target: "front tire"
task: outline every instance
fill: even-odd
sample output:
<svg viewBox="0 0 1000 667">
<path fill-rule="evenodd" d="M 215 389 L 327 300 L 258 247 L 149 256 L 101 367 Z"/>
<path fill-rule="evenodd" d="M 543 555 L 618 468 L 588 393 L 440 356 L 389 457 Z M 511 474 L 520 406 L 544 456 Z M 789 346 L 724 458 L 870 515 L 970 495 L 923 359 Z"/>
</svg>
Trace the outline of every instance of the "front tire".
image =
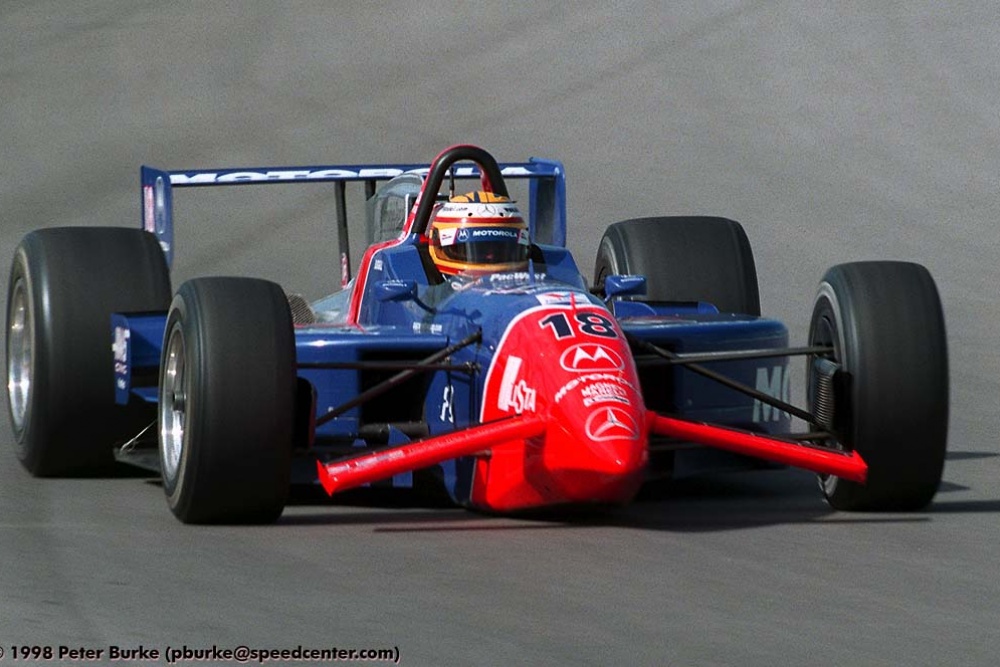
<svg viewBox="0 0 1000 667">
<path fill-rule="evenodd" d="M 166 323 L 159 389 L 159 445 L 164 488 L 171 511 L 184 523 L 270 523 L 280 516 L 287 500 L 290 482 L 296 384 L 296 360 L 292 319 L 284 292 L 274 283 L 250 278 L 202 278 L 184 282 L 173 301 Z"/>
<path fill-rule="evenodd" d="M 141 404 L 124 407 L 115 404 L 111 326 L 111 312 L 166 311 L 171 295 L 169 271 L 155 236 L 135 228 L 47 228 L 27 234 L 15 251 L 9 279 L 7 323 L 7 399 L 18 459 L 35 476 L 97 475 L 112 470 L 114 445 L 134 435 L 153 418 L 153 409 Z"/>
<path fill-rule="evenodd" d="M 818 369 L 825 359 L 828 368 L 835 368 L 831 423 L 838 448 L 857 451 L 868 464 L 868 481 L 863 485 L 830 476 L 820 476 L 823 492 L 832 507 L 843 510 L 919 510 L 930 503 L 940 484 L 945 457 L 948 422 L 948 367 L 946 335 L 942 308 L 934 280 L 925 268 L 913 263 L 880 261 L 845 264 L 832 267 L 825 275 L 818 290 L 810 326 L 809 344 L 833 347 L 832 354 L 809 360 L 809 411 L 817 412 Z"/>
<path fill-rule="evenodd" d="M 650 217 L 623 221 L 610 225 L 601 239 L 595 264 L 595 286 L 602 290 L 606 276 L 629 274 L 647 276 L 647 301 L 707 302 L 712 304 L 721 312 L 760 316 L 759 291 L 754 259 L 751 247 L 742 226 L 733 220 L 713 217 Z"/>
</svg>

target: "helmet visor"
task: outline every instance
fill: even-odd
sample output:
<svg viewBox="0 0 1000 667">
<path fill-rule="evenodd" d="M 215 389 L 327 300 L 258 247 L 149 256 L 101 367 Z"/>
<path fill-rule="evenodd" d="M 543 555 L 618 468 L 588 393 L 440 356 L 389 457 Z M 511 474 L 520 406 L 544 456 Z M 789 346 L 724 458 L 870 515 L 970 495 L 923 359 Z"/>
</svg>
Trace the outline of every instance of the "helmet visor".
<svg viewBox="0 0 1000 667">
<path fill-rule="evenodd" d="M 474 265 L 506 264 L 527 261 L 529 251 L 528 230 L 514 227 L 501 227 L 475 227 L 452 230 L 442 230 L 440 237 L 440 251 L 443 256 L 452 261 Z"/>
</svg>

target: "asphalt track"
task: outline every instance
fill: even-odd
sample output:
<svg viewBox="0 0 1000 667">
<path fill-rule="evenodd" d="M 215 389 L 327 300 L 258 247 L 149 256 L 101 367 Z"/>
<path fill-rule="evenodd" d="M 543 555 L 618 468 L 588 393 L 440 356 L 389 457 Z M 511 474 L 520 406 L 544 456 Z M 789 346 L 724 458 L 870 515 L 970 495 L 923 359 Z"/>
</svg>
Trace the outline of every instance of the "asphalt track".
<svg viewBox="0 0 1000 667">
<path fill-rule="evenodd" d="M 951 350 L 952 418 L 944 486 L 930 510 L 913 514 L 847 514 L 828 511 L 810 475 L 790 471 L 713 477 L 679 485 L 663 498 L 598 517 L 534 520 L 497 519 L 439 507 L 292 506 L 275 527 L 183 527 L 169 514 L 160 489 L 147 479 L 32 480 L 15 460 L 5 413 L 0 434 L 0 644 L 10 662 L 13 644 L 85 647 L 397 647 L 402 664 L 481 665 L 993 665 L 1000 650 L 1000 518 L 997 313 L 1000 121 L 1000 13 L 991 2 L 455 3 L 213 3 L 3 1 L 0 14 L 0 257 L 8 258 L 25 231 L 51 225 L 138 224 L 138 164 L 170 168 L 427 160 L 451 142 L 478 142 L 506 161 L 535 155 L 562 158 L 570 178 L 570 245 L 587 271 L 605 224 L 640 215 L 706 213 L 740 219 L 755 246 L 764 312 L 787 321 L 797 341 L 804 335 L 816 283 L 829 264 L 871 257 L 924 262 L 936 277 L 945 304 Z M 203 191 L 177 202 L 178 258 L 173 282 L 204 274 L 259 275 L 315 298 L 336 285 L 331 198 L 321 186 L 290 186 L 235 197 Z"/>
</svg>

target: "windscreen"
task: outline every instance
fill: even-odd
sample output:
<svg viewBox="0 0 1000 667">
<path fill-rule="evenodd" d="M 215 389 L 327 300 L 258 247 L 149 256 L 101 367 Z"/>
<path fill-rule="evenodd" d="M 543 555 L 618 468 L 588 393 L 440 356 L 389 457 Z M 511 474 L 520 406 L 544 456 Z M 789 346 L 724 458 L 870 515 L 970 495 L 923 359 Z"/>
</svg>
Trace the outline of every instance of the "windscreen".
<svg viewBox="0 0 1000 667">
<path fill-rule="evenodd" d="M 366 237 L 367 245 L 396 239 L 402 231 L 407 216 L 420 191 L 422 180 L 417 174 L 403 174 L 394 178 L 380 188 L 367 204 Z"/>
</svg>

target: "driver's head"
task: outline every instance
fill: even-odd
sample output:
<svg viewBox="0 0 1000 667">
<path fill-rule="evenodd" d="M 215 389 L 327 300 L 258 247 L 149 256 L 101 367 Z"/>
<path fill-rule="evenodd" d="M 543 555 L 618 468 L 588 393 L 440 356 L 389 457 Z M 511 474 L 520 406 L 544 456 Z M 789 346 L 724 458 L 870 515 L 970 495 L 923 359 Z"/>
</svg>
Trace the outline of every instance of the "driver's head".
<svg viewBox="0 0 1000 667">
<path fill-rule="evenodd" d="M 482 273 L 526 270 L 530 245 L 528 227 L 515 204 L 507 198 L 487 192 L 472 192 L 464 195 L 454 197 L 439 206 L 435 212 L 430 226 L 430 255 L 439 270 L 443 273 L 452 275 L 465 272 Z"/>
</svg>

